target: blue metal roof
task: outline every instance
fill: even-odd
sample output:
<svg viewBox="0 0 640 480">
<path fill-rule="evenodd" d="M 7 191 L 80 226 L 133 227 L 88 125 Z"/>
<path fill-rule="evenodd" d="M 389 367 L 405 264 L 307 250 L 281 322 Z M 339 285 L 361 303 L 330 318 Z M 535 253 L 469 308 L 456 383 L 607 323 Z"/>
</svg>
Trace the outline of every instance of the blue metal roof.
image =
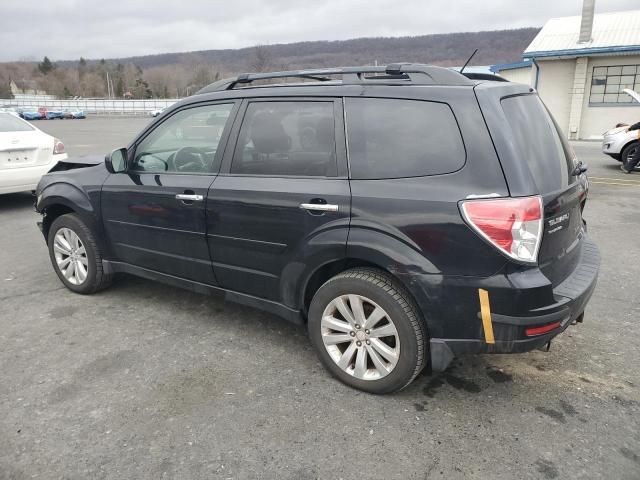
<svg viewBox="0 0 640 480">
<path fill-rule="evenodd" d="M 613 53 L 640 52 L 640 45 L 626 45 L 622 46 L 600 47 L 590 47 L 573 49 L 542 51 L 530 51 L 526 52 L 522 55 L 525 59 L 545 57 L 574 56 L 584 56 L 602 54 Z"/>
</svg>

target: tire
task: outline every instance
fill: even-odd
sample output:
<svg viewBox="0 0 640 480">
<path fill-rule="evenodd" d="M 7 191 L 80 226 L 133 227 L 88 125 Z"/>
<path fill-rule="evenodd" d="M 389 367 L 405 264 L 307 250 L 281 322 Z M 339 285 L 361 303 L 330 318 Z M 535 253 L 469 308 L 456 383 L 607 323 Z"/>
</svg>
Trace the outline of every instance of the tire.
<svg viewBox="0 0 640 480">
<path fill-rule="evenodd" d="M 426 326 L 411 296 L 398 282 L 385 272 L 368 268 L 355 268 L 344 272 L 332 278 L 319 288 L 311 301 L 308 318 L 309 337 L 322 363 L 334 376 L 347 385 L 374 394 L 384 394 L 398 391 L 408 386 L 423 369 L 428 361 L 428 339 Z M 358 315 L 359 304 L 363 305 L 362 311 L 364 315 Z M 365 325 L 359 325 L 364 317 Z M 342 314 L 346 306 L 346 315 Z"/>
<path fill-rule="evenodd" d="M 621 155 L 621 160 L 626 169 L 626 165 L 637 148 L 640 148 L 640 142 L 632 142 L 623 149 Z M 640 162 L 634 169 L 634 171 L 640 171 Z"/>
<path fill-rule="evenodd" d="M 54 270 L 64 285 L 71 291 L 81 294 L 91 294 L 108 287 L 112 279 L 112 275 L 104 273 L 102 261 L 103 256 L 92 232 L 76 214 L 65 214 L 55 219 L 50 227 L 48 235 L 48 244 L 49 254 Z"/>
</svg>

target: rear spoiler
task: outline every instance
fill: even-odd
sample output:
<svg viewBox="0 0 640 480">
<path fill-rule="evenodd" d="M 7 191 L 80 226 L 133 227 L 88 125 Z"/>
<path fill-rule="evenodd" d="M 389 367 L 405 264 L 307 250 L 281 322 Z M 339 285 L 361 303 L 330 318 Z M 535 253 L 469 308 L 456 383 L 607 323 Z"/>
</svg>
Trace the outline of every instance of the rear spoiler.
<svg viewBox="0 0 640 480">
<path fill-rule="evenodd" d="M 472 80 L 485 80 L 503 82 L 508 82 L 508 80 L 501 76 L 496 74 L 484 73 L 462 72 L 462 75 Z"/>
</svg>

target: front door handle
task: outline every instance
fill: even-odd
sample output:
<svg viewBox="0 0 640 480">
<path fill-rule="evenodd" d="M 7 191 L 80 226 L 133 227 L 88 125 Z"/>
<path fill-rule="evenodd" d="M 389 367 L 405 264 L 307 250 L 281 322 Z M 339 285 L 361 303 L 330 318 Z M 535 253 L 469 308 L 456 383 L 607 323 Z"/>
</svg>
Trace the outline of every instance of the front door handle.
<svg viewBox="0 0 640 480">
<path fill-rule="evenodd" d="M 184 202 L 185 201 L 193 202 L 196 201 L 201 201 L 205 200 L 203 195 L 193 194 L 176 194 L 175 198 Z"/>
<path fill-rule="evenodd" d="M 339 208 L 339 205 L 328 204 L 304 203 L 299 204 L 299 208 L 311 211 L 326 212 L 337 212 Z"/>
</svg>

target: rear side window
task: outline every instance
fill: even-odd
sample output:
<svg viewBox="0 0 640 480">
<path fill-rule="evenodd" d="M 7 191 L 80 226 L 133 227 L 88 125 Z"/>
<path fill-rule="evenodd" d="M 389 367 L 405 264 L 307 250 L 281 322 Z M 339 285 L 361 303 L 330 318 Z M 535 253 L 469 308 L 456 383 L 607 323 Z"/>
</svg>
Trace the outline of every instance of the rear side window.
<svg viewBox="0 0 640 480">
<path fill-rule="evenodd" d="M 425 176 L 449 173 L 459 169 L 465 164 L 465 150 L 460 131 L 452 111 L 448 105 L 440 103 L 400 99 L 348 98 L 346 102 L 346 119 L 351 179 L 381 179 Z"/>
<path fill-rule="evenodd" d="M 240 131 L 230 173 L 256 175 L 295 176 L 335 176 L 337 171 L 334 108 L 333 102 L 313 101 L 270 101 L 266 102 L 253 102 L 248 105 Z"/>
<path fill-rule="evenodd" d="M 566 187 L 576 179 L 570 175 L 574 167 L 571 150 L 564 136 L 540 99 L 537 95 L 521 95 L 503 99 L 501 103 L 512 132 L 515 146 L 521 160 L 527 164 L 537 186 L 541 193 L 559 190 Z"/>
<path fill-rule="evenodd" d="M 31 131 L 35 129 L 32 126 L 11 114 L 7 113 L 0 113 L 0 133 L 12 132 L 16 132 Z"/>
</svg>

